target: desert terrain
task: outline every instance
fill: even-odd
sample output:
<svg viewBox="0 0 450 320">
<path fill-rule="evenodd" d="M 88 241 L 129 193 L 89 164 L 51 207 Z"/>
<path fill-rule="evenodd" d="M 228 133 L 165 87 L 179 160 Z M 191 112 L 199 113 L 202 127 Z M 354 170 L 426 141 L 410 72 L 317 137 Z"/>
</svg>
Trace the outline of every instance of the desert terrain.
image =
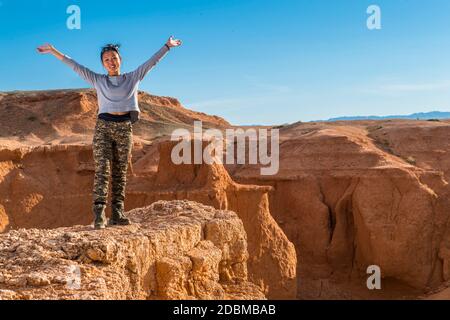
<svg viewBox="0 0 450 320">
<path fill-rule="evenodd" d="M 92 140 L 98 107 L 94 90 L 56 90 L 0 93 L 0 299 L 409 299 L 450 299 L 450 203 L 449 199 L 450 159 L 450 121 L 385 120 L 375 121 L 300 122 L 284 125 L 254 127 L 234 126 L 222 118 L 190 110 L 174 98 L 153 96 L 144 92 L 139 93 L 141 119 L 133 127 L 133 150 L 127 178 L 126 210 L 133 221 L 131 226 L 110 228 L 97 232 L 92 229 L 91 205 L 94 169 L 92 154 Z M 175 142 L 170 140 L 170 134 L 179 127 L 192 131 L 194 121 L 202 121 L 204 129 L 278 129 L 280 138 L 279 151 L 279 171 L 274 175 L 260 175 L 262 164 L 174 164 L 170 159 Z M 367 266 L 379 265 L 382 276 L 382 289 L 370 290 L 366 287 Z M 78 271 L 82 282 L 75 289 L 67 284 L 68 269 Z"/>
</svg>

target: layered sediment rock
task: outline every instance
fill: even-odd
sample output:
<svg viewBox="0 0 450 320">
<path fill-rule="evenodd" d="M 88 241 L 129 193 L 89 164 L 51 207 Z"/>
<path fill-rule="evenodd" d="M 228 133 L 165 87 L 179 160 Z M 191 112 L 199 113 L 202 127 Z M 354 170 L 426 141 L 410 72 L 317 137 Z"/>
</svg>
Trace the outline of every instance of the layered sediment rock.
<svg viewBox="0 0 450 320">
<path fill-rule="evenodd" d="M 274 189 L 269 198 L 270 210 L 275 219 L 296 247 L 298 260 L 299 298 L 394 298 L 413 297 L 448 281 L 448 223 L 450 208 L 448 183 L 443 166 L 445 162 L 442 157 L 435 166 L 424 150 L 429 148 L 431 154 L 438 152 L 438 140 L 433 144 L 423 142 L 421 152 L 390 152 L 371 137 L 375 131 L 385 130 L 384 139 L 389 139 L 389 131 L 383 127 L 381 122 L 347 122 L 334 124 L 295 124 L 281 129 L 280 170 L 274 177 L 260 177 L 258 166 L 227 166 L 234 180 L 240 183 L 267 185 Z M 450 130 L 448 125 L 423 122 L 410 127 L 409 133 L 400 136 L 391 133 L 400 140 L 390 143 L 392 150 L 411 148 L 409 141 L 419 141 L 423 130 L 431 133 L 430 125 L 444 138 Z M 380 266 L 383 279 L 383 290 L 370 291 L 366 286 L 367 268 L 372 265 Z M 398 126 L 393 124 L 391 129 L 398 133 Z M 417 160 L 417 164 L 407 157 L 413 155 Z"/>
<path fill-rule="evenodd" d="M 257 286 L 248 281 L 247 265 L 248 255 L 246 234 L 241 220 L 231 211 L 219 210 L 190 201 L 158 201 L 149 206 L 133 210 L 128 213 L 134 224 L 130 226 L 108 228 L 97 232 L 90 226 L 78 226 L 48 230 L 22 229 L 0 235 L 0 299 L 265 299 L 264 295 Z"/>
<path fill-rule="evenodd" d="M 261 288 L 267 297 L 291 299 L 296 297 L 296 260 L 295 248 L 271 216 L 269 209 L 268 197 L 269 187 L 253 186 L 242 186 L 234 183 L 222 165 L 215 164 L 187 165 L 174 165 L 170 158 L 172 148 L 176 142 L 164 141 L 158 144 L 159 164 L 157 173 L 135 175 L 130 172 L 128 178 L 126 201 L 126 209 L 145 207 L 158 200 L 186 199 L 213 206 L 218 209 L 235 211 L 243 221 L 248 237 L 249 249 L 253 253 L 249 261 L 249 278 Z M 4 230 L 23 228 L 52 228 L 81 224 L 86 225 L 92 222 L 91 204 L 93 171 L 92 152 L 88 147 L 59 145 L 38 147 L 22 148 L 5 156 L 3 163 L 8 170 L 0 186 L 0 193 L 5 195 L 0 201 L 0 205 L 4 206 L 9 223 L 5 225 Z"/>
<path fill-rule="evenodd" d="M 367 121 L 347 121 L 331 123 L 297 123 L 280 127 L 280 171 L 274 176 L 261 176 L 259 165 L 189 165 L 174 165 L 169 156 L 175 143 L 164 141 L 174 128 L 192 128 L 193 120 L 202 120 L 206 127 L 226 128 L 230 125 L 222 119 L 184 109 L 176 99 L 152 96 L 140 93 L 143 108 L 142 121 L 134 128 L 135 140 L 128 178 L 126 210 L 148 206 L 158 200 L 189 199 L 220 209 L 235 211 L 241 219 L 248 236 L 248 246 L 251 253 L 248 263 L 248 277 L 270 298 L 322 299 L 327 298 L 392 298 L 421 297 L 428 292 L 445 291 L 450 279 L 450 199 L 449 195 L 450 157 L 449 148 L 450 122 L 399 120 Z M 90 145 L 95 117 L 95 95 L 90 90 L 3 94 L 0 104 L 0 177 L 0 232 L 22 228 L 54 228 L 79 224 L 87 225 L 92 221 L 91 204 L 93 173 L 92 149 Z M 371 265 L 379 265 L 382 273 L 382 291 L 369 291 L 366 285 L 367 269 Z M 164 261 L 160 267 L 180 266 L 175 270 L 184 270 L 186 264 L 183 259 L 179 261 Z"/>
</svg>

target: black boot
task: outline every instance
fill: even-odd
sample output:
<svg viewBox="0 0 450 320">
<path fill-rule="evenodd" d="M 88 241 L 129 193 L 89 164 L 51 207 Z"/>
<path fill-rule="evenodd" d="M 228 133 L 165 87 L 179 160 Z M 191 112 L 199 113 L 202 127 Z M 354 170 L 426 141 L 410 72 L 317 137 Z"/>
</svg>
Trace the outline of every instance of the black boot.
<svg viewBox="0 0 450 320">
<path fill-rule="evenodd" d="M 131 223 L 129 219 L 124 215 L 124 205 L 123 201 L 118 203 L 112 203 L 111 212 L 112 210 L 112 215 L 110 219 L 109 220 L 109 225 L 130 225 Z"/>
<path fill-rule="evenodd" d="M 95 217 L 94 225 L 95 229 L 105 229 L 106 227 L 106 222 L 107 222 L 105 213 L 106 205 L 100 204 L 94 204 L 93 209 Z"/>
</svg>

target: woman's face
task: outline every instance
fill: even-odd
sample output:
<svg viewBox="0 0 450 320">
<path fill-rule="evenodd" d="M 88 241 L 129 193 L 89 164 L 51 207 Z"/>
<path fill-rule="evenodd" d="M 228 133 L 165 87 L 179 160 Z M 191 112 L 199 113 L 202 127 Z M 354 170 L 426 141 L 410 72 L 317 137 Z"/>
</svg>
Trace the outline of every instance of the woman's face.
<svg viewBox="0 0 450 320">
<path fill-rule="evenodd" d="M 103 54 L 103 64 L 109 75 L 116 75 L 120 74 L 121 59 L 117 52 L 113 51 L 108 51 Z"/>
</svg>

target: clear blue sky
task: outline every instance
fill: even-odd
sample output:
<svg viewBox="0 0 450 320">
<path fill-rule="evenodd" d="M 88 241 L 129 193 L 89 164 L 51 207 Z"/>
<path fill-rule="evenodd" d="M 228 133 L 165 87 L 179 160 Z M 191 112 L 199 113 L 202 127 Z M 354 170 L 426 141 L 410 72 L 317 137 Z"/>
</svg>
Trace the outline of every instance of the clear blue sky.
<svg viewBox="0 0 450 320">
<path fill-rule="evenodd" d="M 104 72 L 99 59 L 99 48 L 107 42 L 121 42 L 124 62 L 122 72 L 131 71 L 157 51 L 171 34 L 183 41 L 183 47 L 173 49 L 143 81 L 140 88 L 153 94 L 176 97 L 188 108 L 224 117 L 233 124 L 278 124 L 297 121 L 306 121 L 346 115 L 373 115 L 404 114 L 433 110 L 450 111 L 450 1 L 446 0 L 224 0 L 105 1 L 93 0 L 36 0 L 32 1 L 0 0 L 0 91 L 80 88 L 89 86 L 66 66 L 51 56 L 42 56 L 36 53 L 35 47 L 45 42 L 50 42 L 64 53 L 97 72 Z M 380 5 L 382 15 L 382 30 L 371 31 L 366 28 L 367 7 L 372 4 Z M 70 30 L 66 28 L 67 8 L 71 3 L 81 7 L 81 30 Z"/>
</svg>

